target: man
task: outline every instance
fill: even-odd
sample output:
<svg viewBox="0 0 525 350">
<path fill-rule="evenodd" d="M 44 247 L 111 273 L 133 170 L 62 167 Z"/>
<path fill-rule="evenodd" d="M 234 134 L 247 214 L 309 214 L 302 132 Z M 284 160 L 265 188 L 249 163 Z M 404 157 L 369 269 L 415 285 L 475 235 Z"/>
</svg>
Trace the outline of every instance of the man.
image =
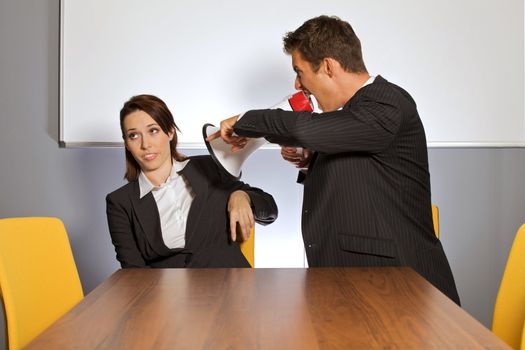
<svg viewBox="0 0 525 350">
<path fill-rule="evenodd" d="M 288 146 L 282 148 L 283 157 L 299 166 L 308 166 L 307 172 L 299 174 L 299 182 L 304 184 L 302 231 L 309 266 L 410 266 L 458 304 L 459 299 L 452 273 L 440 242 L 434 234 L 431 210 L 430 182 L 425 132 L 414 101 L 406 91 L 379 76 L 370 77 L 363 62 L 360 41 L 349 24 L 336 17 L 320 16 L 307 21 L 294 32 L 287 33 L 284 39 L 284 51 L 291 55 L 293 68 L 297 74 L 295 88 L 315 96 L 322 113 L 296 112 L 277 110 L 255 110 L 246 112 L 240 119 L 238 115 L 221 122 L 221 131 L 209 138 L 221 137 L 236 150 L 241 149 L 250 137 L 264 137 L 270 142 Z M 302 156 L 295 153 L 296 145 L 304 148 Z"/>
</svg>

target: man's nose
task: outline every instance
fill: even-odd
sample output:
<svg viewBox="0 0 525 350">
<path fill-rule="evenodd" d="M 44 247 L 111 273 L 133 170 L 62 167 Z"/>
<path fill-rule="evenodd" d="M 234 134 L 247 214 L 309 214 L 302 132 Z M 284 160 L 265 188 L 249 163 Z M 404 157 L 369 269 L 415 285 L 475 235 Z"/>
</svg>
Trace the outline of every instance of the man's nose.
<svg viewBox="0 0 525 350">
<path fill-rule="evenodd" d="M 303 88 L 299 78 L 297 77 L 295 80 L 295 89 L 298 90 L 302 90 L 302 88 Z"/>
</svg>

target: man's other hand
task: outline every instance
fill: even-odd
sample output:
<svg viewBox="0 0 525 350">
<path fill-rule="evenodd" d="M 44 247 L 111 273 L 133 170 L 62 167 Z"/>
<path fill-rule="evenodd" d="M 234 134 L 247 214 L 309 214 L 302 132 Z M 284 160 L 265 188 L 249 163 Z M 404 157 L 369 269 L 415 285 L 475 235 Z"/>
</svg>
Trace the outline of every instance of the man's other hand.
<svg viewBox="0 0 525 350">
<path fill-rule="evenodd" d="M 313 153 L 311 150 L 304 148 L 300 148 L 284 146 L 281 146 L 281 154 L 283 159 L 293 164 L 298 168 L 307 168 L 310 162 Z"/>
</svg>

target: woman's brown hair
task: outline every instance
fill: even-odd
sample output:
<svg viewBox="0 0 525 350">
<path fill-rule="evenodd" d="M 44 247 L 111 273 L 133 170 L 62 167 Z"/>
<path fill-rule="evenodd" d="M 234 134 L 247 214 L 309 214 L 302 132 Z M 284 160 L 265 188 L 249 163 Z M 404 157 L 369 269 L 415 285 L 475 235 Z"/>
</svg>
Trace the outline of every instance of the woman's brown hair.
<svg viewBox="0 0 525 350">
<path fill-rule="evenodd" d="M 170 150 L 172 158 L 178 161 L 183 161 L 186 157 L 179 153 L 176 148 L 177 142 L 177 135 L 175 130 L 179 130 L 176 125 L 172 114 L 164 102 L 156 96 L 143 94 L 134 96 L 125 102 L 120 112 L 120 126 L 124 142 L 126 142 L 126 137 L 124 129 L 124 119 L 130 114 L 139 110 L 148 114 L 160 127 L 164 133 L 168 134 L 173 131 L 174 135 L 170 143 Z M 125 149 L 126 167 L 126 171 L 124 177 L 128 182 L 136 181 L 140 175 L 141 169 L 139 165 L 129 150 Z"/>
</svg>

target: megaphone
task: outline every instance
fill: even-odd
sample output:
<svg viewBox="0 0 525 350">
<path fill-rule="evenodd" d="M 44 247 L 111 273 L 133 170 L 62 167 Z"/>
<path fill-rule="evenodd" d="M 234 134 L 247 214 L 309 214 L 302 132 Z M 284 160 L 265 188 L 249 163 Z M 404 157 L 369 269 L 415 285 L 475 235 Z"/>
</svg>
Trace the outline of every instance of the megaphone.
<svg viewBox="0 0 525 350">
<path fill-rule="evenodd" d="M 245 160 L 254 152 L 259 148 L 268 142 L 263 138 L 250 138 L 244 148 L 234 153 L 230 150 L 232 146 L 226 143 L 220 138 L 215 139 L 210 142 L 206 140 L 208 136 L 216 132 L 221 129 L 208 123 L 203 126 L 203 137 L 209 153 L 220 169 L 237 179 L 241 178 L 241 167 Z M 312 101 L 302 90 L 292 95 L 287 96 L 283 101 L 271 107 L 271 109 L 279 109 L 291 111 L 307 111 L 312 112 L 314 108 Z"/>
</svg>

